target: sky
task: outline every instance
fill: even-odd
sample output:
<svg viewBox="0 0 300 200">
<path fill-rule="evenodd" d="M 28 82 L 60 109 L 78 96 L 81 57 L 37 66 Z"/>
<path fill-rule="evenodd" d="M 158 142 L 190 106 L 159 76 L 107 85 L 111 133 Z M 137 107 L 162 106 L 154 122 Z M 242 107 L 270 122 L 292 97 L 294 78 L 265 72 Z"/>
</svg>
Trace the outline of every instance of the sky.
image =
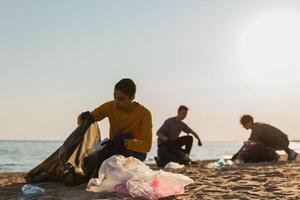
<svg viewBox="0 0 300 200">
<path fill-rule="evenodd" d="M 148 1 L 138 0 L 86 1 L 66 0 L 40 1 L 26 0 L 22 1 L 10 0 L 0 0 L 0 140 L 64 140 L 76 127 L 77 116 L 83 111 L 92 110 L 105 102 L 113 99 L 113 89 L 116 82 L 123 78 L 132 78 L 137 86 L 136 101 L 151 110 L 153 121 L 153 136 L 167 118 L 175 116 L 179 105 L 183 104 L 189 107 L 189 113 L 184 121 L 197 133 L 203 141 L 245 141 L 251 132 L 244 130 L 239 123 L 240 117 L 245 113 L 253 115 L 255 121 L 272 124 L 287 134 L 290 139 L 300 139 L 300 129 L 298 121 L 300 117 L 300 1 L 256 0 L 189 0 L 185 1 L 173 0 L 160 0 Z M 108 120 L 99 121 L 102 138 L 108 135 Z"/>
</svg>

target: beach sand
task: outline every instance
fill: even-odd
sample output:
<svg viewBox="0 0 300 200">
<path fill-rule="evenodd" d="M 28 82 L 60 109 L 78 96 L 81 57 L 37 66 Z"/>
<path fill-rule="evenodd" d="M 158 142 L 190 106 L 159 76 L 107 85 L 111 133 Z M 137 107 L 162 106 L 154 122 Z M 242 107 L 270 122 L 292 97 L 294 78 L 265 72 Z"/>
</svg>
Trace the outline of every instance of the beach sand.
<svg viewBox="0 0 300 200">
<path fill-rule="evenodd" d="M 174 172 L 181 173 L 188 176 L 193 179 L 196 183 L 186 186 L 185 193 L 179 196 L 166 198 L 169 199 L 253 199 L 300 199 L 300 162 L 298 157 L 297 161 L 289 162 L 284 161 L 276 162 L 249 164 L 240 164 L 232 166 L 213 169 L 207 168 L 207 164 L 213 161 L 200 161 L 197 163 L 179 170 L 167 170 Z M 42 200 L 63 199 L 124 199 L 114 193 L 93 193 L 85 191 L 86 185 L 84 184 L 73 187 L 68 187 L 59 183 L 51 182 L 40 183 L 35 185 L 44 188 L 46 191 L 45 195 L 33 198 L 24 198 L 20 190 L 25 183 L 23 177 L 24 173 L 2 173 L 0 176 L 0 199 L 38 199 Z M 150 165 L 154 169 L 158 169 L 156 166 Z M 126 199 L 135 199 L 128 197 Z"/>
</svg>

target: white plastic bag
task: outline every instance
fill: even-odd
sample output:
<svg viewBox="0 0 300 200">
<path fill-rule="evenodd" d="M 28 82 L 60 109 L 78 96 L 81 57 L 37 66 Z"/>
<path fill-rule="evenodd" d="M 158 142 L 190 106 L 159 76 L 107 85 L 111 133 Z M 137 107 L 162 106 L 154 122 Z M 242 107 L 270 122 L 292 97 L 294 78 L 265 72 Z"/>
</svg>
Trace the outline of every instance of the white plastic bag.
<svg viewBox="0 0 300 200">
<path fill-rule="evenodd" d="M 115 186 L 121 184 L 125 184 L 128 179 L 134 178 L 138 178 L 136 179 L 142 178 L 145 180 L 149 180 L 155 173 L 146 165 L 139 160 L 132 157 L 126 158 L 120 155 L 116 156 L 113 156 L 104 161 L 101 166 L 99 170 L 97 179 L 94 178 L 89 181 L 87 188 L 88 191 L 97 192 L 105 191 L 108 192 L 112 192 L 115 190 Z"/>
<path fill-rule="evenodd" d="M 169 169 L 180 169 L 184 168 L 184 165 L 174 162 L 171 162 L 167 163 L 164 167 L 164 168 Z"/>
<path fill-rule="evenodd" d="M 153 176 L 151 180 L 147 181 L 139 180 L 129 180 L 127 183 L 128 192 L 131 196 L 136 197 L 141 197 L 145 199 L 154 200 L 170 196 L 183 194 L 184 192 L 184 186 L 193 183 L 193 180 L 181 174 L 177 174 L 160 170 Z"/>
<path fill-rule="evenodd" d="M 40 196 L 44 194 L 45 194 L 45 190 L 42 188 L 35 186 L 29 185 L 31 184 L 27 184 L 22 187 L 22 191 L 23 195 L 30 197 L 35 197 Z"/>
<path fill-rule="evenodd" d="M 97 192 L 107 191 L 106 192 L 120 191 L 124 189 L 119 185 L 126 185 L 129 192 L 132 196 L 138 196 L 143 194 L 145 195 L 139 196 L 150 199 L 155 199 L 172 195 L 181 194 L 184 190 L 184 186 L 193 183 L 193 180 L 188 177 L 181 174 L 177 174 L 169 172 L 166 172 L 162 170 L 158 171 L 154 171 L 147 166 L 139 160 L 135 158 L 131 157 L 126 158 L 120 155 L 117 156 L 113 156 L 104 161 L 100 167 L 97 180 L 94 178 L 89 181 L 87 188 L 88 191 Z"/>
</svg>

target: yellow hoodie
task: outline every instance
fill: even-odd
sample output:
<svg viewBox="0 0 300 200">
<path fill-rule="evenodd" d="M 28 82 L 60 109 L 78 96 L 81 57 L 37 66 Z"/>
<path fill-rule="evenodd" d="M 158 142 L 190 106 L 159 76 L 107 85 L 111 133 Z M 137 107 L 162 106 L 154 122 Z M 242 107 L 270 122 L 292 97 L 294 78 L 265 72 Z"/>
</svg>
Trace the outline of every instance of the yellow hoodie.
<svg viewBox="0 0 300 200">
<path fill-rule="evenodd" d="M 100 121 L 106 117 L 108 117 L 110 125 L 110 132 L 109 137 L 111 138 L 115 135 L 119 133 L 124 133 L 128 134 L 133 137 L 127 141 L 125 145 L 128 150 L 130 150 L 145 153 L 150 151 L 152 142 L 152 119 L 150 111 L 143 106 L 136 102 L 132 102 L 136 105 L 133 110 L 127 110 L 129 111 L 119 109 L 115 106 L 114 101 L 110 101 L 105 103 L 94 110 L 91 113 L 95 118 L 96 121 Z"/>
</svg>

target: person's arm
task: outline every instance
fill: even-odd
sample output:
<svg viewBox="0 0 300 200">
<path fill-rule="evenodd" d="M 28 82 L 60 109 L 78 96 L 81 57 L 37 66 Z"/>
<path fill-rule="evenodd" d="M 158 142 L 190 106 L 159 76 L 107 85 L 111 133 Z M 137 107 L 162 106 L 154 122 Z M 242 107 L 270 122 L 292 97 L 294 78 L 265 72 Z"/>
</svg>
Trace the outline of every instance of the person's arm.
<svg viewBox="0 0 300 200">
<path fill-rule="evenodd" d="M 199 136 L 198 135 L 198 134 L 193 131 L 193 132 L 190 133 L 198 140 L 198 145 L 201 146 L 202 146 L 202 143 Z"/>
<path fill-rule="evenodd" d="M 80 125 L 84 119 L 82 119 L 86 117 L 84 116 L 91 115 L 92 118 L 94 118 L 94 121 L 100 121 L 104 118 L 107 117 L 108 110 L 110 106 L 111 102 L 106 102 L 108 103 L 103 104 L 95 109 L 91 112 L 88 111 L 83 113 L 78 116 L 77 120 L 77 124 Z"/>
<path fill-rule="evenodd" d="M 156 134 L 157 134 L 158 138 L 159 139 L 165 141 L 167 141 L 169 139 L 165 133 L 167 133 L 169 130 L 170 124 L 168 120 L 167 119 L 164 123 L 159 129 Z"/>
<path fill-rule="evenodd" d="M 158 132 L 157 133 L 158 139 L 165 141 L 169 140 L 167 139 L 169 138 L 162 133 Z"/>
<path fill-rule="evenodd" d="M 199 137 L 198 134 L 193 131 L 189 133 L 192 134 L 197 140 L 201 140 L 200 139 Z"/>
<path fill-rule="evenodd" d="M 257 125 L 258 126 L 253 127 L 251 131 L 251 134 L 248 140 L 249 143 L 254 143 L 259 140 L 262 135 L 263 130 L 262 129 L 262 128 Z"/>
<path fill-rule="evenodd" d="M 201 146 L 202 146 L 202 142 L 201 142 L 200 138 L 197 133 L 196 133 L 189 127 L 184 123 L 184 127 L 183 131 L 188 134 L 192 134 L 198 141 L 198 145 Z"/>
<path fill-rule="evenodd" d="M 147 110 L 142 118 L 141 132 L 139 133 L 143 136 L 139 139 L 127 139 L 123 142 L 126 144 L 124 144 L 126 148 L 134 151 L 141 152 L 143 153 L 148 152 L 151 150 L 152 142 L 152 120 L 151 113 Z"/>
</svg>

